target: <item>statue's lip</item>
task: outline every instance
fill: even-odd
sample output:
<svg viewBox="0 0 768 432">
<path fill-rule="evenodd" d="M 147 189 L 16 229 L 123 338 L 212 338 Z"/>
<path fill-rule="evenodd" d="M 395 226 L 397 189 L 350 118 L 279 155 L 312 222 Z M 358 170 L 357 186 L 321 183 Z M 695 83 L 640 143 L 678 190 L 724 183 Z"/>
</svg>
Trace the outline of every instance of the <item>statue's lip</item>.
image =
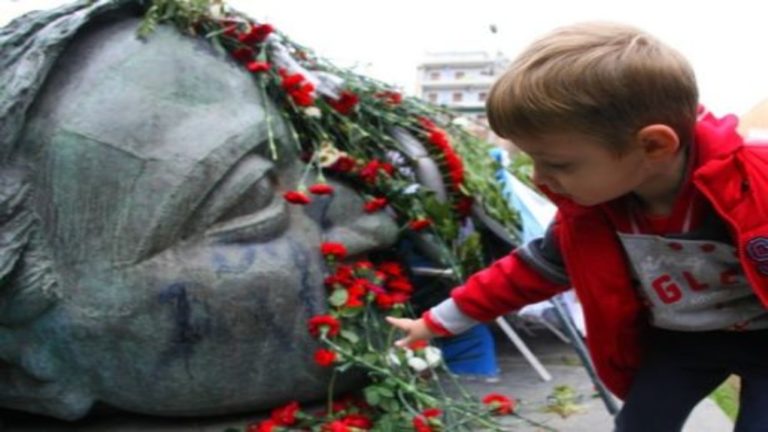
<svg viewBox="0 0 768 432">
<path fill-rule="evenodd" d="M 289 214 L 285 200 L 278 199 L 273 201 L 269 206 L 255 213 L 242 216 L 213 225 L 206 231 L 206 235 L 225 242 L 263 242 L 273 239 L 283 233 L 288 226 L 289 220 Z"/>
</svg>

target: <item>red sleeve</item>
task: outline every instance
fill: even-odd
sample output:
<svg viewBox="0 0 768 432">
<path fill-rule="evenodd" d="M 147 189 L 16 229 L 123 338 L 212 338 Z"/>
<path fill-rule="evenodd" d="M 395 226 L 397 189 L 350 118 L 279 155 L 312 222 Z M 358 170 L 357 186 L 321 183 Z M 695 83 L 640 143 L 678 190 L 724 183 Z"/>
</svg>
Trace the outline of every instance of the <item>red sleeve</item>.
<svg viewBox="0 0 768 432">
<path fill-rule="evenodd" d="M 518 256 L 516 251 L 495 262 L 490 266 L 476 273 L 469 278 L 464 285 L 458 287 L 452 291 L 451 296 L 460 310 L 473 319 L 486 322 L 511 311 L 519 309 L 526 305 L 542 301 L 570 288 L 568 285 L 559 284 L 548 279 L 537 272 Z"/>
<path fill-rule="evenodd" d="M 450 336 L 454 335 L 436 320 L 432 316 L 429 309 L 421 315 L 430 331 L 436 335 L 441 337 Z"/>
</svg>

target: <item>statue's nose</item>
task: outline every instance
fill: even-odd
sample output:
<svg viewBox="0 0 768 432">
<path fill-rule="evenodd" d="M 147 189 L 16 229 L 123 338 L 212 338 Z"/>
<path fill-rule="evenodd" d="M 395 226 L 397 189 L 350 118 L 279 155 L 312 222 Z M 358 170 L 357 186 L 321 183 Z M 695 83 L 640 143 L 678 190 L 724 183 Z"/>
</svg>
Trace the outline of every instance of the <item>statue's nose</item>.
<svg viewBox="0 0 768 432">
<path fill-rule="evenodd" d="M 354 255 L 390 246 L 397 240 L 398 228 L 392 216 L 384 209 L 371 213 L 366 213 L 364 209 L 364 200 L 362 196 L 350 187 L 340 182 L 330 182 L 334 189 L 333 195 L 314 198 L 312 204 L 306 207 L 308 213 L 322 228 L 324 236 L 324 241 L 344 243 L 350 255 Z"/>
</svg>

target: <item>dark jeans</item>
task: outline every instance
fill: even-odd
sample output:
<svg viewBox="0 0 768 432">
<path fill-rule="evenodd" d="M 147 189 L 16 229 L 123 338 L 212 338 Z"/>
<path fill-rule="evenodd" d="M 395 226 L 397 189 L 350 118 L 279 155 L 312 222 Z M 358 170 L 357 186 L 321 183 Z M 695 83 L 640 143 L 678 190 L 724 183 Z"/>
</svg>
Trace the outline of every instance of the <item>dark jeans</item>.
<svg viewBox="0 0 768 432">
<path fill-rule="evenodd" d="M 654 330 L 649 337 L 650 346 L 646 361 L 639 371 L 622 409 L 616 418 L 616 432 L 679 432 L 693 408 L 713 391 L 732 373 L 741 376 L 740 408 L 734 431 L 739 432 L 768 432 L 768 330 L 737 332 L 714 331 L 708 332 L 681 332 Z"/>
</svg>

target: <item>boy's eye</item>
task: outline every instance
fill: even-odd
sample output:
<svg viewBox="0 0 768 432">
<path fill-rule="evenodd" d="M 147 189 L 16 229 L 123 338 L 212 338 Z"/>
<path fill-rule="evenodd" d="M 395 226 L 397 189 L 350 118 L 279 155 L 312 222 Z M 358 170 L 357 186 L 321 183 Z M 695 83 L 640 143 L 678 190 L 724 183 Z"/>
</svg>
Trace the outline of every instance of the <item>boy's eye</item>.
<svg viewBox="0 0 768 432">
<path fill-rule="evenodd" d="M 570 163 L 552 163 L 546 162 L 542 164 L 546 167 L 546 168 L 554 170 L 566 170 L 572 167 L 574 165 Z"/>
</svg>

